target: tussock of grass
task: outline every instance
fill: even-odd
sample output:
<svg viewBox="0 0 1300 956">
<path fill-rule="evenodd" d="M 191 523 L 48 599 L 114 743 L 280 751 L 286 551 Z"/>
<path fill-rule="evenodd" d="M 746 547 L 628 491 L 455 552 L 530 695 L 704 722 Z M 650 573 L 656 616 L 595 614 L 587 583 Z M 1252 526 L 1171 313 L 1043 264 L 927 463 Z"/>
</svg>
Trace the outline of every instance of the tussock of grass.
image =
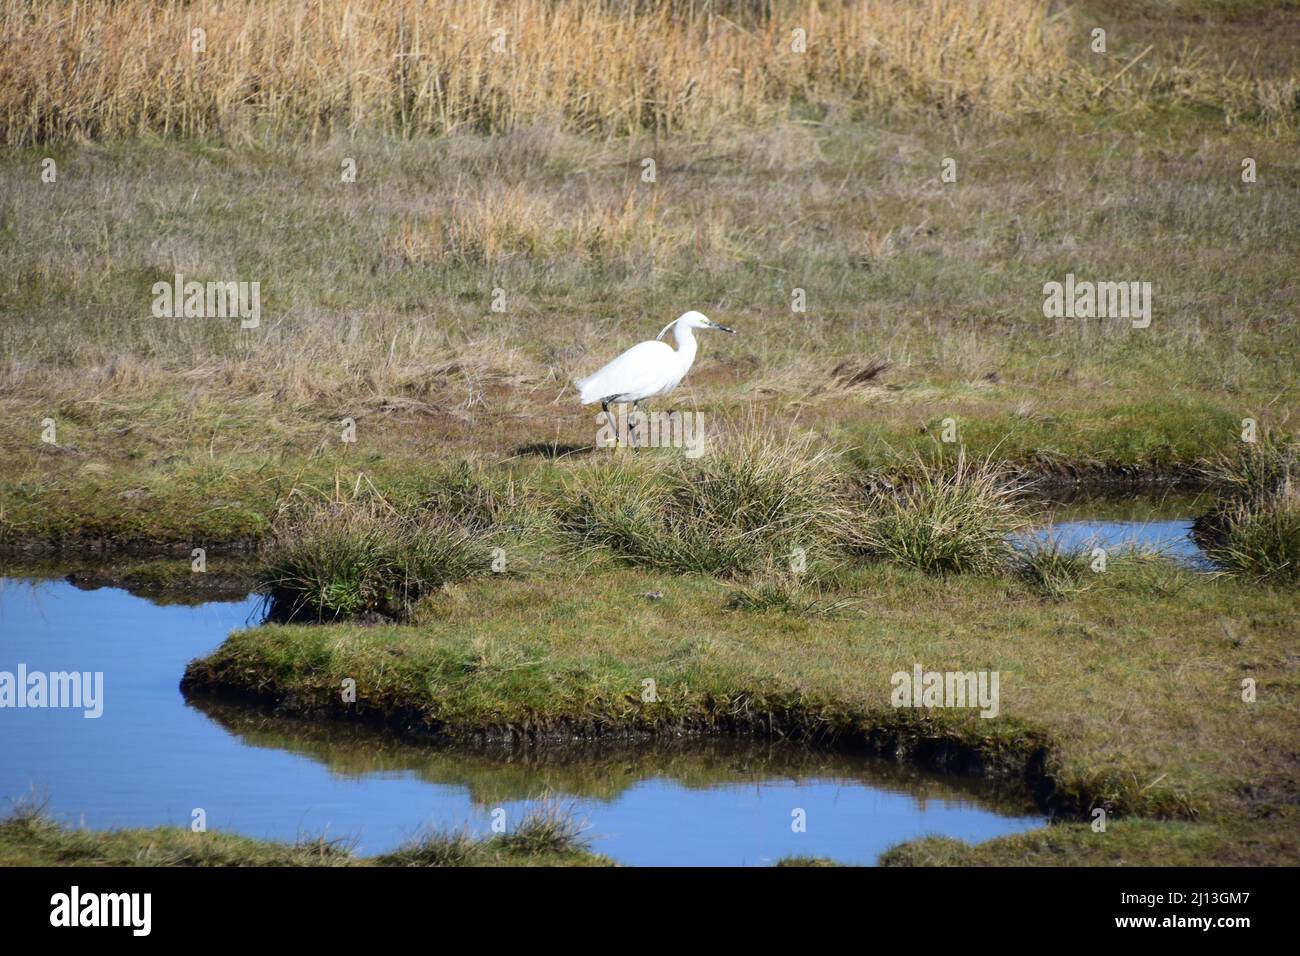
<svg viewBox="0 0 1300 956">
<path fill-rule="evenodd" d="M 417 601 L 447 583 L 489 570 L 490 555 L 477 536 L 463 527 L 440 519 L 421 521 L 402 516 L 382 504 L 329 503 L 310 505 L 283 518 L 269 546 L 259 572 L 260 582 L 271 598 L 273 616 L 282 619 L 308 619 L 327 620 L 375 615 L 396 619 L 407 619 Z"/>
<path fill-rule="evenodd" d="M 567 811 L 550 804 L 544 804 L 532 809 L 516 828 L 504 834 L 477 840 L 465 831 L 438 831 L 419 838 L 391 853 L 375 858 L 375 863 L 386 866 L 423 867 L 461 867 L 479 865 L 528 864 L 588 864 L 602 860 L 589 853 L 589 843 L 582 836 L 583 826 L 571 817 Z"/>
<path fill-rule="evenodd" d="M 1235 455 L 1221 457 L 1211 468 L 1211 474 L 1231 490 L 1212 512 L 1198 521 L 1198 535 L 1207 555 L 1227 571 L 1249 578 L 1291 586 L 1300 583 L 1300 487 L 1295 483 L 1300 474 L 1300 444 L 1266 433 L 1255 443 L 1245 443 Z"/>
<path fill-rule="evenodd" d="M 526 817 L 512 830 L 494 838 L 493 842 L 508 852 L 529 855 L 552 855 L 576 853 L 586 850 L 589 844 L 583 836 L 585 826 L 573 817 L 568 810 L 553 803 L 544 803 L 531 809 Z"/>
<path fill-rule="evenodd" d="M 866 554 L 929 573 L 994 573 L 1005 568 L 1011 553 L 1007 536 L 1023 522 L 1019 487 L 994 460 L 973 461 L 962 452 L 952 464 L 921 465 L 896 488 L 869 492 L 850 533 L 853 547 Z"/>
<path fill-rule="evenodd" d="M 1094 570 L 1091 551 L 1087 544 L 1069 548 L 1053 538 L 1019 548 L 1009 564 L 1011 572 L 1036 592 L 1057 601 L 1096 588 L 1109 588 L 1154 598 L 1175 596 L 1193 585 L 1204 573 L 1187 567 L 1159 552 L 1130 548 L 1110 556 L 1104 570 Z"/>
<path fill-rule="evenodd" d="M 1120 556 L 1119 560 L 1111 559 L 1104 574 L 1098 576 L 1111 588 L 1155 599 L 1174 598 L 1193 587 L 1201 579 L 1208 577 L 1204 572 L 1194 570 L 1159 553 L 1135 550 Z"/>
<path fill-rule="evenodd" d="M 1300 582 L 1300 492 L 1289 487 L 1265 497 L 1235 504 L 1220 515 L 1218 532 L 1206 546 L 1206 553 L 1223 568 L 1246 577 L 1293 586 Z"/>
<path fill-rule="evenodd" d="M 812 575 L 771 566 L 747 579 L 738 582 L 727 596 L 727 607 L 736 610 L 756 612 L 772 612 L 798 616 L 836 615 L 857 606 L 858 600 L 831 598 L 826 582 Z"/>
<path fill-rule="evenodd" d="M 467 865 L 473 858 L 479 847 L 477 842 L 466 831 L 438 831 L 424 836 L 403 846 L 396 851 L 378 858 L 386 866 L 453 867 Z"/>
<path fill-rule="evenodd" d="M 776 867 L 807 868 L 837 867 L 841 865 L 830 858 L 801 855 L 784 857 L 778 860 L 775 865 Z"/>
<path fill-rule="evenodd" d="M 1049 597 L 1056 598 L 1083 590 L 1090 584 L 1091 562 L 1089 550 L 1083 546 L 1071 547 L 1064 545 L 1059 538 L 1053 537 L 1027 545 L 1018 550 L 1011 562 L 1014 573 L 1037 591 Z"/>
<path fill-rule="evenodd" d="M 1300 443 L 1273 430 L 1266 430 L 1253 442 L 1242 442 L 1229 454 L 1220 454 L 1207 468 L 1208 476 L 1215 484 L 1225 486 L 1229 499 L 1238 501 L 1265 498 L 1274 494 L 1291 484 L 1292 478 L 1300 472 Z"/>
<path fill-rule="evenodd" d="M 516 481 L 510 473 L 501 468 L 491 469 L 477 462 L 463 459 L 435 464 L 432 473 L 425 480 L 427 489 L 418 507 L 438 519 L 455 524 L 482 535 L 504 529 L 521 530 L 536 526 L 536 516 L 522 505 L 527 486 Z"/>
<path fill-rule="evenodd" d="M 659 458 L 651 462 L 633 461 L 630 454 L 609 463 L 573 473 L 562 506 L 562 523 L 584 546 L 605 548 L 635 563 L 651 568 L 733 575 L 756 571 L 798 548 L 811 550 L 831 539 L 844 513 L 839 498 L 840 479 L 833 452 L 813 450 L 813 437 L 774 437 L 755 430 L 738 434 L 695 461 L 683 457 Z"/>
</svg>

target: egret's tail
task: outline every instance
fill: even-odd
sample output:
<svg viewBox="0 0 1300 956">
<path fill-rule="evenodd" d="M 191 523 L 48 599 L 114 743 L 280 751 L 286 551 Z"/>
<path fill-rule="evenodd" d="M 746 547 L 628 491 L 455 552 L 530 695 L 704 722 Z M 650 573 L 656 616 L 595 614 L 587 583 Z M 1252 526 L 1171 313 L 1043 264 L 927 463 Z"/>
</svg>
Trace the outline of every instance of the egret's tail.
<svg viewBox="0 0 1300 956">
<path fill-rule="evenodd" d="M 605 397 L 601 392 L 601 385 L 596 374 L 588 377 L 574 380 L 574 384 L 578 389 L 581 403 L 585 405 L 594 403 Z"/>
</svg>

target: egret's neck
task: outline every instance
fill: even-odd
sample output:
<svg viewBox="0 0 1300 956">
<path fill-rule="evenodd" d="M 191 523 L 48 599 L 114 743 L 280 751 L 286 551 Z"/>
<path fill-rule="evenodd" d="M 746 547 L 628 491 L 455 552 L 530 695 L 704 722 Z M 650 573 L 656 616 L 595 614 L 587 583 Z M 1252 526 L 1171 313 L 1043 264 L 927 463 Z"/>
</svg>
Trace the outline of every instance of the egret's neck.
<svg viewBox="0 0 1300 956">
<path fill-rule="evenodd" d="M 698 345 L 690 327 L 680 322 L 674 325 L 674 334 L 677 345 L 676 352 L 684 368 L 688 369 L 696 356 Z"/>
</svg>

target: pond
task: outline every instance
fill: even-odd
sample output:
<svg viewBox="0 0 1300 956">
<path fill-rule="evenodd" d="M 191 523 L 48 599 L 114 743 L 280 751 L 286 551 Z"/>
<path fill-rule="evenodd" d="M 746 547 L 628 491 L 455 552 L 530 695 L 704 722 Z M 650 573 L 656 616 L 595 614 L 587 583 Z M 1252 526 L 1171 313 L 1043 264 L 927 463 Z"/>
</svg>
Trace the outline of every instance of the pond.
<svg viewBox="0 0 1300 956">
<path fill-rule="evenodd" d="M 1206 492 L 1170 491 L 1159 494 L 1118 498 L 1078 492 L 1037 499 L 1032 504 L 1033 521 L 1030 530 L 1016 536 L 1016 544 L 1032 546 L 1052 542 L 1065 550 L 1103 548 L 1111 557 L 1132 551 L 1155 554 L 1199 571 L 1213 570 L 1214 565 L 1193 538 L 1193 515 L 1207 511 L 1213 498 Z"/>
<path fill-rule="evenodd" d="M 285 841 L 322 835 L 346 840 L 361 854 L 385 852 L 431 829 L 454 828 L 487 835 L 496 810 L 509 826 L 540 801 L 559 805 L 585 824 L 592 848 L 631 865 L 765 865 L 794 854 L 868 865 L 894 843 L 928 834 L 942 834 L 973 842 L 1027 830 L 1046 822 L 1023 798 L 1009 798 L 974 780 L 931 773 L 883 759 L 822 752 L 779 742 L 722 740 L 520 749 L 446 747 L 364 727 L 273 717 L 252 707 L 186 700 L 177 687 L 186 662 L 213 650 L 233 628 L 258 623 L 262 603 L 255 597 L 190 605 L 162 604 L 110 586 L 87 591 L 64 580 L 0 578 L 0 673 L 103 672 L 102 715 L 93 718 L 76 708 L 0 708 L 0 797 L 12 803 L 36 798 L 58 822 L 94 828 L 189 825 L 195 810 L 203 810 L 208 828 Z"/>
</svg>

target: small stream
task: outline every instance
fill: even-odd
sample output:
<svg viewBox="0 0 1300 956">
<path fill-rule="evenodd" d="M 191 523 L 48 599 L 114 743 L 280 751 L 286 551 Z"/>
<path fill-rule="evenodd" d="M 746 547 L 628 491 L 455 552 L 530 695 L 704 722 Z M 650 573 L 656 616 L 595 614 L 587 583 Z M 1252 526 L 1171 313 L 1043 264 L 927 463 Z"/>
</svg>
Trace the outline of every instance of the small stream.
<svg viewBox="0 0 1300 956">
<path fill-rule="evenodd" d="M 87 719 L 79 709 L 0 709 L 0 798 L 10 803 L 35 798 L 58 822 L 94 828 L 189 825 L 196 808 L 204 811 L 208 828 L 285 841 L 322 835 L 351 842 L 360 855 L 389 851 L 431 829 L 455 828 L 489 836 L 494 810 L 504 810 L 508 827 L 540 801 L 560 805 L 585 824 L 594 850 L 631 865 L 767 865 L 787 855 L 825 856 L 845 863 L 873 864 L 879 853 L 897 842 L 933 833 L 976 842 L 1041 826 L 1045 819 L 1021 798 L 1010 804 L 978 781 L 930 773 L 889 761 L 762 741 L 711 740 L 691 743 L 476 750 L 439 746 L 349 724 L 275 718 L 253 707 L 184 700 L 177 686 L 186 662 L 215 648 L 232 629 L 257 623 L 262 607 L 259 598 L 187 605 L 157 603 L 116 588 L 80 589 L 64 580 L 0 579 L 0 672 L 103 671 L 103 715 Z M 791 826 L 799 810 L 807 823 L 803 833 Z"/>
</svg>

